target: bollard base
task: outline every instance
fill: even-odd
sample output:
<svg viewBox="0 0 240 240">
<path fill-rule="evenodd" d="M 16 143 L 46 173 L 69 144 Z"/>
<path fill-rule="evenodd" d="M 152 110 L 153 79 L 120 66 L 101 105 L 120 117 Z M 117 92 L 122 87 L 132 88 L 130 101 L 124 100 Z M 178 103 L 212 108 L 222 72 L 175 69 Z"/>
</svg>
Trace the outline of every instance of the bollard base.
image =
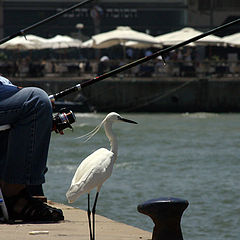
<svg viewBox="0 0 240 240">
<path fill-rule="evenodd" d="M 176 198 L 160 198 L 154 199 L 149 200 L 142 204 L 138 205 L 138 210 L 139 212 L 148 216 L 152 219 L 155 225 L 153 231 L 152 240 L 183 240 L 183 238 L 180 224 L 182 215 L 184 211 L 188 206 L 189 204 L 187 200 L 180 199 Z"/>
</svg>

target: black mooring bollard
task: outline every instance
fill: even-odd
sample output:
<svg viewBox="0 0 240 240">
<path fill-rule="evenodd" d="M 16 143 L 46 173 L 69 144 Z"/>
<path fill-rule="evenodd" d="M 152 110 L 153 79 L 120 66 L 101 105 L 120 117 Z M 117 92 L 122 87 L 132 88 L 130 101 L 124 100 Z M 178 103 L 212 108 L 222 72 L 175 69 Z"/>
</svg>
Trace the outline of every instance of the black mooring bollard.
<svg viewBox="0 0 240 240">
<path fill-rule="evenodd" d="M 189 204 L 187 200 L 180 199 L 176 198 L 160 198 L 149 200 L 142 204 L 138 205 L 138 212 L 142 213 L 151 217 L 155 225 L 153 231 L 152 240 L 183 240 L 183 238 L 180 224 L 182 215 L 184 211 L 188 206 Z"/>
</svg>

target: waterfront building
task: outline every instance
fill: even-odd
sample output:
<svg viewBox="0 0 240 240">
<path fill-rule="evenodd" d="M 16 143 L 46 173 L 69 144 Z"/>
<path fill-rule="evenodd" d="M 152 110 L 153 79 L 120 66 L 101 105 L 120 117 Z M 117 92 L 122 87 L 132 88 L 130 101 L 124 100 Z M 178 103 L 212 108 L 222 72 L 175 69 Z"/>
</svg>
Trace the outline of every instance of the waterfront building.
<svg viewBox="0 0 240 240">
<path fill-rule="evenodd" d="M 145 32 L 156 35 L 179 29 L 186 26 L 191 26 L 203 31 L 239 17 L 240 4 L 239 0 L 147 0 L 98 0 L 91 3 L 66 14 L 64 16 L 34 30 L 30 32 L 43 37 L 51 37 L 57 34 L 67 34 L 75 37 L 86 36 L 90 36 L 96 33 L 112 30 L 118 26 L 123 25 L 127 25 L 139 31 Z M 0 38 L 16 32 L 34 23 L 58 12 L 79 2 L 75 0 L 41 0 L 37 1 L 27 0 L 0 0 Z M 236 25 L 232 29 L 236 30 Z"/>
<path fill-rule="evenodd" d="M 73 34 L 80 31 L 85 35 L 89 36 L 95 33 L 111 30 L 117 26 L 123 25 L 127 25 L 132 27 L 139 31 L 148 32 L 152 34 L 160 34 L 174 28 L 179 28 L 186 25 L 186 11 L 185 13 L 186 5 L 184 0 L 153 0 L 147 1 L 135 0 L 131 1 L 123 0 L 99 0 L 80 8 L 66 14 L 62 17 L 44 26 L 34 30 L 34 33 L 46 37 L 52 36 L 58 34 Z M 49 1 L 45 0 L 38 1 L 24 0 L 0 0 L 2 6 L 3 24 L 3 31 L 5 36 L 10 34 L 35 22 L 61 11 L 66 8 L 75 4 L 80 1 L 54 0 Z M 83 29 L 77 29 L 78 26 L 83 27 Z M 76 25 L 80 23 L 83 25 Z"/>
<path fill-rule="evenodd" d="M 234 20 L 240 18 L 240 1 L 238 0 L 188 0 L 187 22 L 189 26 L 196 28 L 203 31 L 216 27 L 220 25 Z M 229 35 L 239 31 L 239 25 L 237 24 L 227 29 L 222 32 L 217 33 L 220 35 Z"/>
</svg>

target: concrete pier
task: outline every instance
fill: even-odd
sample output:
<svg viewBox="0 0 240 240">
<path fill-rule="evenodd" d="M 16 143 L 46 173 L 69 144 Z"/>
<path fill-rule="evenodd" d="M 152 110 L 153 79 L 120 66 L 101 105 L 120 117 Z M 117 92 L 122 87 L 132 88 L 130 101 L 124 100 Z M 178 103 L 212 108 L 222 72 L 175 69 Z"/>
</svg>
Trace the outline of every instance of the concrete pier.
<svg viewBox="0 0 240 240">
<path fill-rule="evenodd" d="M 0 240 L 29 240 L 33 239 L 38 240 L 44 239 L 55 240 L 63 239 L 61 240 L 88 240 L 89 236 L 87 214 L 85 211 L 68 206 L 51 202 L 50 201 L 50 205 L 62 209 L 64 213 L 65 219 L 63 222 L 51 224 L 52 223 L 46 224 L 0 224 Z M 96 215 L 96 240 L 150 240 L 152 233 L 121 223 L 116 222 L 102 216 Z"/>
<path fill-rule="evenodd" d="M 88 87 L 84 88 L 82 92 L 92 106 L 99 112 L 108 112 L 112 111 L 127 112 L 215 112 L 240 112 L 240 80 L 232 77 L 224 78 L 159 78 L 155 77 L 151 78 L 118 77 L 104 80 Z M 50 94 L 52 94 L 73 86 L 85 80 L 93 79 L 90 76 L 83 78 L 77 77 L 61 78 L 53 77 L 49 78 L 21 79 L 11 79 L 16 85 L 23 86 L 37 86 L 42 88 Z M 77 92 L 66 97 L 67 100 L 75 101 L 78 99 Z"/>
</svg>

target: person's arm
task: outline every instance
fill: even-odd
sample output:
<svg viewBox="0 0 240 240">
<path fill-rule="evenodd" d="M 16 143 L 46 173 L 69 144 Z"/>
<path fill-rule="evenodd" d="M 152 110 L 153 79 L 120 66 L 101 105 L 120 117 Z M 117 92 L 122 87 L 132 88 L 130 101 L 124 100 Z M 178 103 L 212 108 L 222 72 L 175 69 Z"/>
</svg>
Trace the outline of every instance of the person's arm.
<svg viewBox="0 0 240 240">
<path fill-rule="evenodd" d="M 9 97 L 15 93 L 20 90 L 20 87 L 18 87 L 14 85 L 6 78 L 2 76 L 0 76 L 0 100 L 1 100 L 5 99 Z"/>
</svg>

